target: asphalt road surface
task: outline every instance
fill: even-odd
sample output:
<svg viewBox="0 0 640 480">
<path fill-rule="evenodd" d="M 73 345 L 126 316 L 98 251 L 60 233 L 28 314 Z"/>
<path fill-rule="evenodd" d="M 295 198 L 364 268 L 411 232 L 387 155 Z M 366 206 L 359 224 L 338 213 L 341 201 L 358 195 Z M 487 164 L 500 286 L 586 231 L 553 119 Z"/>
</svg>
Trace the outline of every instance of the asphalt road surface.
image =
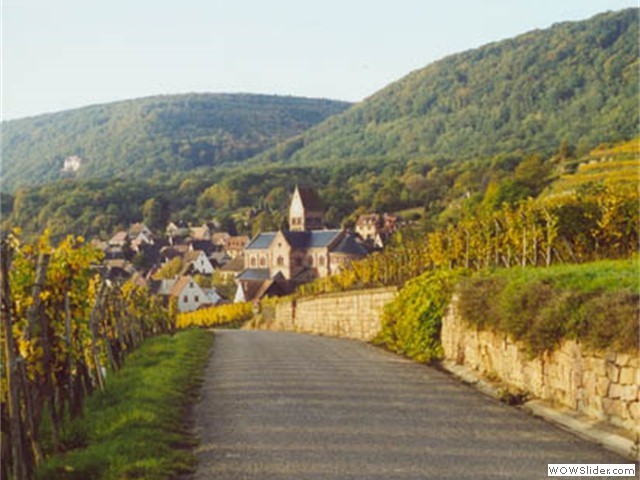
<svg viewBox="0 0 640 480">
<path fill-rule="evenodd" d="M 547 463 L 631 463 L 557 428 L 486 396 L 433 368 L 414 363 L 375 347 L 355 341 L 289 333 L 254 331 L 217 331 L 200 403 L 194 411 L 194 421 L 201 444 L 197 451 L 199 466 L 193 479 L 289 479 L 293 480 L 338 479 L 547 479 Z"/>
</svg>

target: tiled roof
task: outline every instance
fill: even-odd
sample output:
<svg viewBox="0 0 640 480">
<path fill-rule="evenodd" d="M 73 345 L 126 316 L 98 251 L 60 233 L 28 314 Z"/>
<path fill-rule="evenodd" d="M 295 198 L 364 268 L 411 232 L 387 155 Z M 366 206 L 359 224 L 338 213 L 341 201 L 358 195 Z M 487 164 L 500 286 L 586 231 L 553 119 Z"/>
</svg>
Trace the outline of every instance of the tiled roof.
<svg viewBox="0 0 640 480">
<path fill-rule="evenodd" d="M 173 285 L 170 291 L 170 295 L 175 296 L 179 296 L 181 292 L 184 288 L 192 279 L 190 276 L 183 276 L 178 279 Z"/>
<path fill-rule="evenodd" d="M 189 264 L 197 260 L 201 252 L 200 250 L 191 250 L 186 252 L 183 256 L 183 261 L 185 264 Z"/>
<path fill-rule="evenodd" d="M 131 236 L 135 236 L 141 233 L 147 231 L 151 232 L 150 231 L 147 226 L 143 223 L 138 222 L 130 226 L 128 233 Z"/>
<path fill-rule="evenodd" d="M 336 247 L 331 250 L 331 252 L 348 254 L 366 256 L 368 252 L 362 244 L 358 243 L 352 235 L 348 234 L 342 239 Z"/>
<path fill-rule="evenodd" d="M 238 256 L 225 264 L 225 265 L 219 269 L 224 272 L 241 272 L 244 268 L 244 256 Z"/>
<path fill-rule="evenodd" d="M 125 242 L 127 238 L 127 232 L 125 231 L 118 231 L 109 241 L 113 243 L 120 242 Z"/>
</svg>

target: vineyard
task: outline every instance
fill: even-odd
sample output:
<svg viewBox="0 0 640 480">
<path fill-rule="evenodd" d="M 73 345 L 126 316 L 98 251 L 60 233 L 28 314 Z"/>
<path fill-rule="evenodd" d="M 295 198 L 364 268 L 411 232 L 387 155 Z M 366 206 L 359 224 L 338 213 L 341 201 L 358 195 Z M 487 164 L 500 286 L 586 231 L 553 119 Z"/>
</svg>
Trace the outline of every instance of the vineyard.
<svg viewBox="0 0 640 480">
<path fill-rule="evenodd" d="M 297 294 L 301 296 L 360 288 L 400 285 L 428 270 L 463 268 L 476 271 L 487 269 L 582 263 L 604 259 L 628 258 L 636 253 L 639 237 L 637 210 L 639 199 L 637 188 L 614 188 L 605 184 L 588 184 L 575 191 L 560 195 L 550 195 L 537 200 L 529 199 L 516 206 L 503 205 L 499 210 L 477 215 L 424 235 L 399 232 L 394 243 L 384 251 L 354 262 L 338 274 L 317 280 L 299 288 Z"/>
<path fill-rule="evenodd" d="M 171 304 L 167 309 L 158 298 L 151 296 L 144 287 L 103 278 L 94 270 L 102 254 L 85 242 L 83 238 L 69 236 L 56 247 L 51 246 L 46 232 L 35 245 L 22 245 L 17 232 L 3 239 L 1 252 L 2 378 L 2 477 L 17 480 L 33 478 L 35 470 L 49 454 L 65 450 L 65 420 L 81 417 L 85 400 L 94 390 L 104 390 L 107 372 L 121 369 L 127 354 L 137 348 L 146 338 L 175 330 L 175 310 Z"/>
<path fill-rule="evenodd" d="M 228 304 L 207 308 L 200 309 L 192 312 L 179 313 L 177 317 L 177 328 L 200 327 L 231 326 L 237 325 L 249 319 L 253 316 L 253 305 L 249 302 L 242 303 Z"/>
</svg>

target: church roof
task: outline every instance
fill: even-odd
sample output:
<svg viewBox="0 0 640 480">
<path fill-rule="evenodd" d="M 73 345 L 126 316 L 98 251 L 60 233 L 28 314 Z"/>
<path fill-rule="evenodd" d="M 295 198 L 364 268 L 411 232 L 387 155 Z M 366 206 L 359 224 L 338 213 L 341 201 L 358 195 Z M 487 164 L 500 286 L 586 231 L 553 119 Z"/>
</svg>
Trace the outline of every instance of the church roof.
<svg viewBox="0 0 640 480">
<path fill-rule="evenodd" d="M 297 189 L 300 195 L 301 200 L 305 210 L 317 212 L 318 211 L 323 211 L 323 206 L 317 192 L 314 188 L 306 187 L 299 187 L 298 185 Z"/>
<path fill-rule="evenodd" d="M 264 233 L 260 233 L 255 236 L 245 248 L 245 250 L 258 249 L 265 249 L 269 248 L 275 237 L 276 232 L 268 232 Z"/>
<path fill-rule="evenodd" d="M 328 247 L 342 232 L 341 230 L 312 230 L 310 231 L 291 231 L 283 232 L 290 245 L 294 248 L 301 248 L 303 249 L 310 248 Z"/>
<path fill-rule="evenodd" d="M 302 249 L 313 248 L 320 248 L 330 246 L 342 232 L 341 230 L 311 230 L 309 231 L 283 231 L 283 234 L 292 248 L 298 248 Z M 276 236 L 276 232 L 268 232 L 264 233 L 260 233 L 247 245 L 246 250 L 264 249 L 268 249 Z"/>
</svg>

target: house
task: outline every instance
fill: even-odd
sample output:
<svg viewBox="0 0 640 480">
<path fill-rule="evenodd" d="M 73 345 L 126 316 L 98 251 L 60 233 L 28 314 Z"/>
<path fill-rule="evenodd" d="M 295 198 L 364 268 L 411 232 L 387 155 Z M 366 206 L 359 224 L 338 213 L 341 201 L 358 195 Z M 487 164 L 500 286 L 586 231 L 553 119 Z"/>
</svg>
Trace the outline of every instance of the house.
<svg viewBox="0 0 640 480">
<path fill-rule="evenodd" d="M 185 253 L 183 257 L 183 273 L 198 273 L 206 275 L 212 275 L 215 269 L 214 268 L 206 254 L 201 250 L 193 250 Z"/>
<path fill-rule="evenodd" d="M 206 223 L 201 226 L 197 227 L 190 227 L 190 233 L 191 237 L 195 240 L 205 240 L 210 241 L 211 239 L 212 232 L 208 224 Z"/>
<path fill-rule="evenodd" d="M 169 222 L 166 228 L 166 235 L 171 238 L 185 236 L 189 234 L 189 228 L 186 222 L 182 220 L 180 220 L 173 222 Z"/>
<path fill-rule="evenodd" d="M 240 255 L 244 252 L 245 247 L 250 240 L 248 236 L 244 235 L 240 236 L 231 236 L 228 238 L 224 248 L 226 253 L 232 258 L 235 258 Z"/>
<path fill-rule="evenodd" d="M 128 232 L 126 231 L 119 231 L 111 237 L 108 242 L 109 246 L 115 246 L 122 247 L 127 243 L 128 239 Z"/>
<path fill-rule="evenodd" d="M 366 243 L 370 247 L 380 249 L 384 247 L 392 233 L 397 229 L 397 224 L 398 216 L 387 214 L 369 214 L 361 215 L 356 222 L 355 231 Z"/>
<path fill-rule="evenodd" d="M 147 248 L 155 245 L 155 241 L 152 235 L 148 235 L 144 232 L 140 232 L 133 238 L 130 237 L 130 247 L 134 252 L 139 253 Z"/>
<path fill-rule="evenodd" d="M 384 226 L 383 228 L 385 232 L 390 234 L 396 231 L 398 227 L 398 217 L 399 216 L 385 213 L 383 216 L 383 220 Z"/>
<path fill-rule="evenodd" d="M 229 233 L 225 232 L 217 232 L 211 235 L 211 242 L 212 242 L 214 246 L 218 247 L 223 250 L 231 236 Z"/>
<path fill-rule="evenodd" d="M 78 156 L 75 155 L 67 157 L 64 161 L 63 168 L 63 172 L 77 172 L 81 166 L 82 159 Z"/>
<path fill-rule="evenodd" d="M 291 291 L 296 286 L 319 277 L 325 277 L 337 272 L 350 262 L 364 257 L 369 253 L 354 235 L 344 230 L 323 230 L 317 229 L 324 224 L 318 197 L 311 189 L 296 187 L 291 204 L 289 221 L 292 228 L 288 231 L 258 233 L 245 248 L 244 261 L 244 270 L 235 277 L 239 292 L 235 299 L 257 300 L 268 293 L 276 290 Z"/>
<path fill-rule="evenodd" d="M 239 256 L 229 261 L 218 270 L 222 280 L 226 281 L 230 279 L 235 279 L 237 275 L 241 273 L 245 268 L 244 256 Z"/>
<path fill-rule="evenodd" d="M 141 223 L 135 223 L 131 225 L 128 231 L 128 237 L 131 241 L 137 238 L 142 238 L 146 240 L 148 244 L 152 242 L 153 233 L 145 224 Z"/>
<path fill-rule="evenodd" d="M 378 232 L 382 230 L 383 224 L 382 216 L 375 213 L 373 214 L 360 215 L 356 221 L 355 230 L 358 235 L 365 241 L 374 239 Z"/>
<path fill-rule="evenodd" d="M 162 294 L 168 291 L 168 295 L 176 297 L 178 310 L 182 313 L 196 310 L 206 306 L 213 306 L 218 304 L 222 301 L 222 297 L 213 289 L 204 289 L 198 285 L 190 275 L 185 275 L 174 280 L 164 281 L 157 293 Z"/>
</svg>

